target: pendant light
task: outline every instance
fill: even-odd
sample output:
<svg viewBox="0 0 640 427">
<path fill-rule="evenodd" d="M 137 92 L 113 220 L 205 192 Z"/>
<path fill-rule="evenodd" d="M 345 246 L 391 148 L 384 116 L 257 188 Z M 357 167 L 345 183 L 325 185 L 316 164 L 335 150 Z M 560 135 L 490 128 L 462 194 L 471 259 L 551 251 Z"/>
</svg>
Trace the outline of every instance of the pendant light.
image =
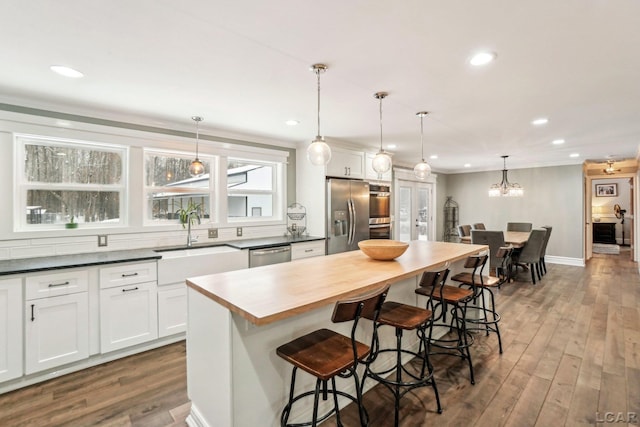
<svg viewBox="0 0 640 427">
<path fill-rule="evenodd" d="M 490 187 L 489 192 L 490 197 L 523 197 L 523 188 L 519 184 L 515 183 L 510 183 L 507 176 L 508 171 L 506 168 L 506 158 L 510 157 L 506 155 L 502 155 L 503 160 L 502 181 L 498 184 L 494 184 Z"/>
<path fill-rule="evenodd" d="M 195 160 L 192 161 L 189 167 L 189 172 L 192 177 L 196 177 L 200 176 L 205 173 L 205 168 L 203 164 L 199 159 L 198 155 L 199 139 L 199 124 L 204 118 L 197 116 L 192 116 L 192 120 L 196 121 L 196 155 Z"/>
<path fill-rule="evenodd" d="M 429 164 L 425 161 L 424 156 L 423 130 L 423 119 L 429 112 L 423 111 L 415 114 L 420 117 L 421 128 L 421 161 L 415 165 L 414 170 L 414 174 L 418 179 L 423 180 L 427 178 L 431 173 L 431 168 Z"/>
<path fill-rule="evenodd" d="M 382 100 L 389 95 L 385 92 L 378 92 L 374 94 L 375 98 L 379 100 L 380 129 L 380 150 L 375 156 L 372 161 L 372 167 L 374 171 L 378 173 L 378 178 L 381 179 L 383 174 L 389 171 L 392 165 L 392 161 L 390 155 L 384 151 L 382 143 Z"/>
<path fill-rule="evenodd" d="M 307 148 L 307 160 L 314 165 L 327 165 L 331 159 L 331 149 L 320 134 L 320 74 L 326 71 L 328 67 L 323 64 L 315 64 L 311 66 L 311 70 L 317 75 L 317 126 L 318 130 L 315 138 Z"/>
</svg>

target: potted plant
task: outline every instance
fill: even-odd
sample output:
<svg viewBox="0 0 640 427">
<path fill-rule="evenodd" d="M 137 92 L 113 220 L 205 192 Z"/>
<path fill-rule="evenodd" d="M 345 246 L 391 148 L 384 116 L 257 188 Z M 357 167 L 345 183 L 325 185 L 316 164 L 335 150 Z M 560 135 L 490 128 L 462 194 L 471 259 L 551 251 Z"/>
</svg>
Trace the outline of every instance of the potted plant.
<svg viewBox="0 0 640 427">
<path fill-rule="evenodd" d="M 74 220 L 74 215 L 71 215 L 70 220 L 69 222 L 65 224 L 65 228 L 70 229 L 74 229 L 78 227 L 78 222 L 77 224 Z"/>
<path fill-rule="evenodd" d="M 193 222 L 197 220 L 195 216 L 189 215 L 194 212 L 199 216 L 200 205 L 190 201 L 186 208 L 181 208 L 176 211 L 176 215 L 178 215 L 179 220 L 183 228 L 186 228 L 187 221 L 191 221 L 192 226 Z"/>
</svg>

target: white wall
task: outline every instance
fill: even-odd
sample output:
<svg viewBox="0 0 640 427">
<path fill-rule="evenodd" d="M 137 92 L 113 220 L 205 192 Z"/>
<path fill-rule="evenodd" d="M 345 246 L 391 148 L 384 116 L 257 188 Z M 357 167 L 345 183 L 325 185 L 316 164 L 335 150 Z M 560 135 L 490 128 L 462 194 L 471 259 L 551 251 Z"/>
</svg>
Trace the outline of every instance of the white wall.
<svg viewBox="0 0 640 427">
<path fill-rule="evenodd" d="M 444 192 L 438 189 L 438 194 L 452 197 L 459 204 L 460 214 L 460 224 L 485 223 L 487 229 L 506 230 L 506 222 L 532 222 L 534 227 L 549 225 L 554 228 L 547 248 L 547 255 L 561 257 L 584 259 L 583 225 L 584 221 L 583 214 L 584 198 L 582 165 L 565 166 L 508 170 L 509 182 L 520 184 L 524 189 L 524 198 L 488 198 L 488 190 L 491 185 L 501 180 L 501 171 L 484 172 L 447 175 L 446 180 L 441 180 L 445 186 Z M 444 200 L 438 200 L 438 209 L 442 211 Z"/>
</svg>

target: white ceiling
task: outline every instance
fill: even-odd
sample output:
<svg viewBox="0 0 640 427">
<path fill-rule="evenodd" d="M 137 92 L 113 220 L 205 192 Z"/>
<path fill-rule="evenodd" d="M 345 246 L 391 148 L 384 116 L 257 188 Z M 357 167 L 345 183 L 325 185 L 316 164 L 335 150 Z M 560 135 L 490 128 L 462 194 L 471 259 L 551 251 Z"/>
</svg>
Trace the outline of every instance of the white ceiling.
<svg viewBox="0 0 640 427">
<path fill-rule="evenodd" d="M 410 165 L 420 160 L 420 121 L 415 112 L 426 110 L 432 113 L 424 120 L 425 155 L 438 154 L 435 160 L 427 159 L 436 172 L 459 172 L 502 168 L 501 155 L 509 155 L 508 168 L 581 163 L 586 160 L 635 158 L 640 141 L 640 2 L 636 0 L 545 0 L 531 1 L 495 0 L 399 0 L 277 0 L 273 1 L 213 0 L 55 0 L 16 1 L 2 0 L 0 102 L 87 115 L 173 129 L 193 129 L 192 115 L 204 116 L 203 134 L 238 134 L 257 139 L 291 142 L 311 141 L 316 134 L 316 77 L 308 68 L 319 61 L 330 68 L 321 78 L 322 99 L 321 132 L 329 141 L 344 141 L 377 150 L 380 143 L 378 102 L 372 95 L 380 90 L 390 92 L 383 102 L 383 142 L 398 144 L 392 151 L 397 162 Z M 467 61 L 473 52 L 484 48 L 497 52 L 497 61 L 483 68 L 472 68 Z M 84 79 L 69 79 L 50 72 L 49 65 L 66 65 L 84 72 Z M 549 124 L 535 128 L 530 121 L 540 116 L 549 117 Z M 287 118 L 301 121 L 297 127 L 285 126 Z M 567 141 L 559 147 L 550 143 L 559 137 Z"/>
</svg>

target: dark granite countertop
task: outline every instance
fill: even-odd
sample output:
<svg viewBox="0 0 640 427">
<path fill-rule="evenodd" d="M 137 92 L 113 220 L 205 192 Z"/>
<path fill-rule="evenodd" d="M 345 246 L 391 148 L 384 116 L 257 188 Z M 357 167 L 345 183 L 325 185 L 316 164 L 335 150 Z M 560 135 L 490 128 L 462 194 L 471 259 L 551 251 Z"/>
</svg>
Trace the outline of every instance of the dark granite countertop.
<svg viewBox="0 0 640 427">
<path fill-rule="evenodd" d="M 253 249 L 266 248 L 285 245 L 287 244 L 313 241 L 324 240 L 324 237 L 310 236 L 303 236 L 295 238 L 287 236 L 278 236 L 274 237 L 231 241 L 224 243 L 228 246 L 239 249 Z"/>
<path fill-rule="evenodd" d="M 153 260 L 160 259 L 162 255 L 150 249 L 136 249 L 134 250 L 128 250 L 97 252 L 92 253 L 29 258 L 8 260 L 0 261 L 0 276 L 14 274 L 29 273 L 41 271 L 97 265 L 134 261 Z"/>
<path fill-rule="evenodd" d="M 163 251 L 186 249 L 186 246 L 141 249 L 99 252 L 80 254 L 40 257 L 6 260 L 0 260 L 0 276 L 51 270 L 134 261 L 153 260 L 161 259 Z M 240 240 L 194 245 L 192 249 L 220 246 L 227 246 L 237 249 L 249 249 L 266 248 L 294 243 L 324 240 L 324 237 L 306 236 L 295 238 L 284 236 L 276 236 L 265 238 Z"/>
</svg>

